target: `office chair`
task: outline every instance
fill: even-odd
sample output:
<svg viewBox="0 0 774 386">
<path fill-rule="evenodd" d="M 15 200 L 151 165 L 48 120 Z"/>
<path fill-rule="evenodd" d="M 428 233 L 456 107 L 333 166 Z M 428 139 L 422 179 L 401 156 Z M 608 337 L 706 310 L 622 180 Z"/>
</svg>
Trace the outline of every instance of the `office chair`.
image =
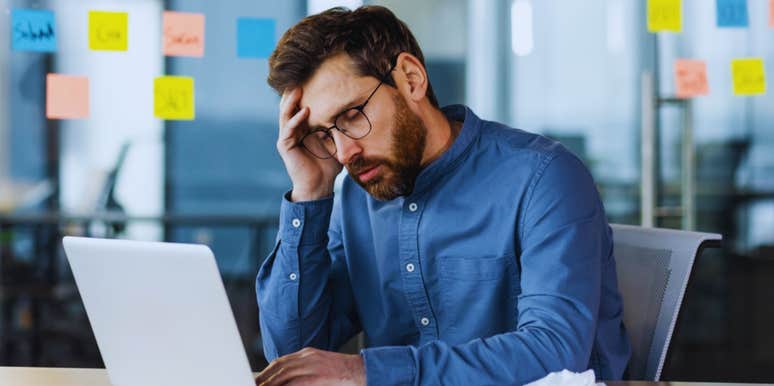
<svg viewBox="0 0 774 386">
<path fill-rule="evenodd" d="M 627 371 L 627 378 L 633 380 L 659 381 L 678 315 L 695 259 L 705 247 L 718 247 L 723 236 L 716 234 L 703 233 L 612 224 L 614 248 L 617 268 L 619 290 L 623 299 L 624 311 L 624 321 L 632 348 L 632 354 Z"/>
</svg>

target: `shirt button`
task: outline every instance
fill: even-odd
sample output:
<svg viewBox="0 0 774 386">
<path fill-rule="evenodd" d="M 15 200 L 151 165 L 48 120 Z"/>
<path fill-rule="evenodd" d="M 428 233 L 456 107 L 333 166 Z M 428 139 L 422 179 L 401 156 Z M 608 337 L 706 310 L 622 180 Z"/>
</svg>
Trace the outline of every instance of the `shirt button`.
<svg viewBox="0 0 774 386">
<path fill-rule="evenodd" d="M 300 227 L 301 223 L 301 221 L 297 218 L 296 218 L 292 220 L 292 226 L 296 228 Z"/>
<path fill-rule="evenodd" d="M 415 266 L 412 264 L 410 263 L 406 265 L 406 270 L 409 272 L 413 272 L 415 270 Z"/>
<path fill-rule="evenodd" d="M 422 319 L 421 317 L 420 323 L 424 326 L 430 325 L 429 324 L 430 322 L 428 318 L 424 317 Z"/>
<path fill-rule="evenodd" d="M 289 275 L 289 279 L 292 281 L 294 281 L 298 278 L 297 277 L 296 273 L 292 273 Z"/>
<path fill-rule="evenodd" d="M 415 203 L 410 203 L 409 205 L 409 209 L 411 212 L 415 212 L 418 208 L 417 204 Z"/>
</svg>

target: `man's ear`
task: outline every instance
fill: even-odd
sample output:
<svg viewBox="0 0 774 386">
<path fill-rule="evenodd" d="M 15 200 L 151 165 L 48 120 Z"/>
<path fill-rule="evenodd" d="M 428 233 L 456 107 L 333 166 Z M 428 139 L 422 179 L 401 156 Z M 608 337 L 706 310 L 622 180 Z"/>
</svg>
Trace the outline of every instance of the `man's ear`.
<svg viewBox="0 0 774 386">
<path fill-rule="evenodd" d="M 425 68 L 418 58 L 409 53 L 403 52 L 398 56 L 393 74 L 397 88 L 406 99 L 408 101 L 420 102 L 426 95 L 429 82 Z"/>
</svg>

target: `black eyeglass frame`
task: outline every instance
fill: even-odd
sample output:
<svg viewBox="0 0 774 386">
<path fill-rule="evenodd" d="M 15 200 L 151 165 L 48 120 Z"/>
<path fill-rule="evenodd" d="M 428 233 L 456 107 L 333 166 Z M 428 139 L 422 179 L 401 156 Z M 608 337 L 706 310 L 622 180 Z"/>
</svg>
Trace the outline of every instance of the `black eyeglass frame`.
<svg viewBox="0 0 774 386">
<path fill-rule="evenodd" d="M 324 132 L 327 138 L 328 136 L 335 145 L 335 141 L 331 135 L 331 131 L 335 129 L 344 135 L 355 140 L 361 139 L 367 136 L 372 130 L 372 124 L 364 110 L 366 106 L 383 83 L 384 84 L 395 68 L 397 64 L 397 59 L 387 73 L 381 78 L 379 83 L 362 104 L 348 108 L 336 115 L 333 120 L 334 124 L 327 128 L 322 128 L 310 131 L 304 135 L 298 143 L 298 146 L 302 147 L 308 152 L 317 158 L 322 159 L 328 159 L 334 157 L 337 150 L 334 145 L 333 153 L 329 152 L 329 156 L 325 157 L 321 157 L 310 150 L 303 144 L 307 137 L 319 132 Z M 365 118 L 369 126 L 368 130 L 363 135 L 355 137 L 349 134 L 344 130 L 340 129 L 336 123 L 340 117 L 352 111 L 355 110 Z"/>
</svg>

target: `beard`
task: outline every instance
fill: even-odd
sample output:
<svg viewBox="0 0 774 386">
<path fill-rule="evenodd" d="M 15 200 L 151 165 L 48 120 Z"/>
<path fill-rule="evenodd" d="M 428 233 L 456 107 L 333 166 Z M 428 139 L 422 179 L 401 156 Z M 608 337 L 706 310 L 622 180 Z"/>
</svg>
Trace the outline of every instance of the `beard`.
<svg viewBox="0 0 774 386">
<path fill-rule="evenodd" d="M 379 157 L 364 158 L 358 157 L 346 165 L 348 171 L 351 177 L 355 181 L 374 198 L 381 201 L 389 201 L 401 196 L 409 195 L 413 191 L 416 178 L 421 170 L 421 162 L 426 144 L 427 129 L 416 114 L 409 109 L 404 99 L 399 95 L 392 95 L 396 110 L 393 126 L 392 147 L 389 158 Z M 380 174 L 365 182 L 359 180 L 359 174 L 376 166 L 381 166 Z"/>
</svg>

